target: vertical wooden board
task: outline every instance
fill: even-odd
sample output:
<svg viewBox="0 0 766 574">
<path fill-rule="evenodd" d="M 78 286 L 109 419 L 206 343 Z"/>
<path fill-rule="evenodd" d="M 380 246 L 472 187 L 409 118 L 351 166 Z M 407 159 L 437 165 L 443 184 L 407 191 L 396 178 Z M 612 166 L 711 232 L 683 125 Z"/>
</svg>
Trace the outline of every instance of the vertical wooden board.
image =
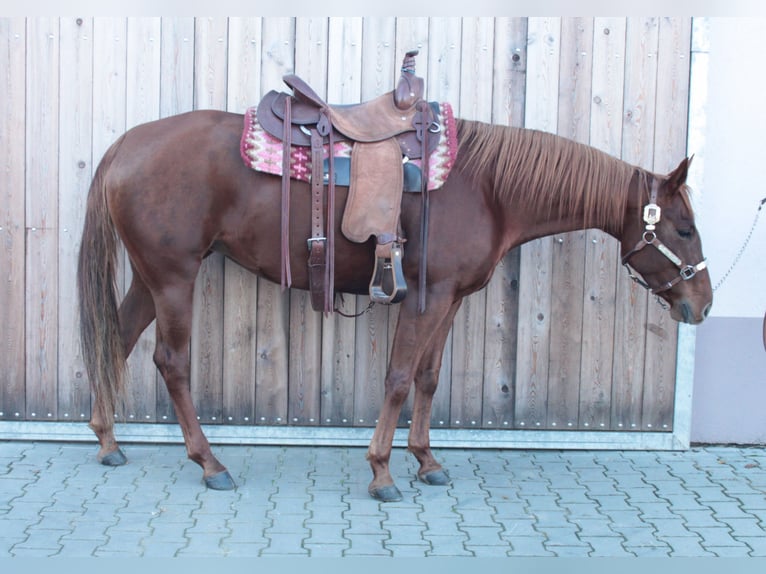
<svg viewBox="0 0 766 574">
<path fill-rule="evenodd" d="M 655 135 L 654 170 L 660 173 L 667 173 L 673 170 L 686 154 L 689 74 L 691 39 L 691 19 L 686 17 L 660 19 L 657 100 L 658 104 Z M 678 325 L 660 305 L 650 304 L 648 308 L 644 400 L 642 420 L 642 431 L 672 431 L 673 423 Z"/>
<path fill-rule="evenodd" d="M 289 307 L 289 292 L 282 293 L 280 286 L 266 280 L 258 280 L 258 289 L 256 376 L 256 424 L 286 424 L 288 415 Z M 282 83 L 281 76 L 294 70 L 295 23 L 293 17 L 274 18 L 268 17 L 262 21 L 262 40 L 261 83 L 262 91 L 279 88 Z"/>
<path fill-rule="evenodd" d="M 547 237 L 524 244 L 520 251 L 520 272 L 516 386 L 515 393 L 515 425 L 519 428 L 543 428 L 546 423 L 546 408 L 548 397 L 549 357 L 551 318 L 552 239 Z M 561 49 L 561 18 L 530 18 L 528 22 L 527 86 L 525 101 L 525 127 L 555 133 L 558 122 L 558 92 Z"/>
<path fill-rule="evenodd" d="M 517 18 L 497 17 L 495 25 L 494 85 L 492 123 L 520 127 L 524 126 L 525 107 L 526 103 L 528 18 Z"/>
<path fill-rule="evenodd" d="M 551 320 L 547 428 L 553 429 L 577 429 L 579 416 L 579 389 L 581 365 L 582 325 L 585 249 L 585 231 L 556 234 L 552 243 L 552 274 Z M 589 143 L 593 36 L 593 18 L 563 18 L 562 22 L 558 112 L 558 135 L 584 143 Z"/>
<path fill-rule="evenodd" d="M 458 17 L 434 17 L 429 20 L 429 28 L 426 91 L 428 99 L 433 101 L 448 102 L 452 105 L 454 113 L 459 116 L 461 49 L 462 22 Z M 452 378 L 452 331 L 450 331 L 443 352 L 437 389 L 432 402 L 431 422 L 434 428 L 444 428 L 450 425 L 451 386 Z"/>
<path fill-rule="evenodd" d="M 451 426 L 477 428 L 482 424 L 482 403 L 484 380 L 484 345 L 487 290 L 481 290 L 465 298 L 453 321 L 452 342 Z M 462 24 L 461 66 L 459 112 L 462 118 L 490 122 L 492 118 L 494 25 L 491 18 L 464 18 Z"/>
<path fill-rule="evenodd" d="M 262 50 L 261 39 L 263 19 L 256 17 L 250 18 L 230 18 L 228 25 L 227 79 L 228 83 L 226 111 L 242 114 L 251 106 L 256 105 L 259 100 L 262 91 L 261 80 L 261 72 Z"/>
<path fill-rule="evenodd" d="M 14 328 L 4 328 L 0 340 L 0 420 L 21 420 L 26 412 L 25 405 L 25 293 L 26 289 L 25 266 L 25 192 L 26 134 L 25 126 L 26 104 L 26 27 L 24 18 L 0 18 L 0 87 L 4 96 L 0 99 L 0 142 L 15 142 L 14 145 L 3 145 L 4 152 L 0 158 L 0 302 L 0 324 Z"/>
<path fill-rule="evenodd" d="M 60 66 L 59 89 L 60 94 L 59 183 L 59 251 L 58 378 L 59 419 L 64 421 L 87 420 L 90 413 L 90 389 L 85 374 L 79 339 L 79 322 L 76 274 L 81 236 L 92 167 L 92 105 L 93 19 L 77 18 L 62 18 L 60 22 Z"/>
<path fill-rule="evenodd" d="M 161 72 L 160 117 L 168 117 L 194 109 L 194 59 L 195 53 L 194 33 L 195 25 L 193 17 L 163 17 L 161 21 Z M 176 416 L 172 402 L 162 378 L 158 376 L 156 400 L 156 411 L 158 420 L 165 422 L 176 422 Z M 153 322 L 146 330 L 156 330 L 156 323 Z"/>
<path fill-rule="evenodd" d="M 622 159 L 644 168 L 651 169 L 654 147 L 655 108 L 657 73 L 658 24 L 657 18 L 630 18 L 627 24 Z M 616 303 L 611 426 L 613 430 L 632 430 L 640 427 L 644 374 L 645 336 L 647 305 L 647 292 L 620 270 L 617 277 L 617 290 Z"/>
<path fill-rule="evenodd" d="M 126 127 L 128 128 L 158 119 L 160 115 L 161 51 L 161 23 L 159 18 L 129 18 L 127 26 L 127 53 L 126 86 L 129 96 L 126 102 Z M 129 420 L 139 422 L 153 422 L 157 420 L 157 385 L 159 375 L 153 360 L 156 341 L 156 330 L 154 325 L 150 325 L 139 338 L 128 360 L 129 376 L 127 391 L 126 413 Z M 125 262 L 123 291 L 128 292 L 132 279 L 132 270 L 126 257 Z"/>
<path fill-rule="evenodd" d="M 203 261 L 195 285 L 191 348 L 191 391 L 200 421 L 205 423 L 220 422 L 222 415 L 223 391 L 223 306 L 224 284 L 224 256 L 214 253 Z M 226 109 L 227 52 L 228 39 L 227 30 L 227 20 L 223 18 L 197 18 L 195 29 L 195 108 Z"/>
<path fill-rule="evenodd" d="M 482 426 L 486 428 L 512 428 L 514 415 L 518 312 L 518 294 L 520 250 L 514 249 L 500 261 L 486 289 L 487 295 L 485 330 L 483 408 L 482 413 Z M 494 124 L 520 126 L 523 122 L 523 114 L 526 89 L 526 52 L 527 22 L 525 18 L 498 18 L 495 23 L 494 69 L 492 120 Z"/>
<path fill-rule="evenodd" d="M 31 18 L 27 25 L 27 83 L 26 106 L 28 111 L 26 128 L 26 215 L 27 237 L 26 260 L 26 399 L 27 415 L 30 420 L 55 420 L 57 416 L 57 322 L 58 290 L 57 262 L 58 254 L 58 181 L 59 95 L 58 88 L 59 66 L 59 22 L 57 18 Z M 42 161 L 29 161 L 39 157 Z"/>
<path fill-rule="evenodd" d="M 126 131 L 125 115 L 127 95 L 126 90 L 127 34 L 127 20 L 123 18 L 96 17 L 93 24 L 94 61 L 93 66 L 93 154 L 95 170 L 103 155 L 116 139 Z"/>
<path fill-rule="evenodd" d="M 193 17 L 162 17 L 161 22 L 162 39 L 161 44 L 161 75 L 160 114 L 162 118 L 192 110 L 194 106 L 194 37 L 195 21 Z"/>
<path fill-rule="evenodd" d="M 290 346 L 288 406 L 289 423 L 301 425 L 319 425 L 321 420 L 321 374 L 322 314 L 314 311 L 311 304 L 309 291 L 291 290 L 290 295 Z M 326 93 L 327 75 L 327 46 L 328 24 L 327 18 L 297 18 L 295 24 L 295 72 L 316 89 L 323 98 Z M 309 202 L 308 196 L 301 199 Z"/>
<path fill-rule="evenodd" d="M 613 357 L 615 286 L 619 245 L 613 238 L 600 231 L 590 230 L 586 236 L 585 285 L 580 403 L 580 429 L 602 430 L 609 429 Z M 621 150 L 626 20 L 622 18 L 597 18 L 594 23 L 593 74 L 590 141 L 592 146 L 618 157 Z"/>
<path fill-rule="evenodd" d="M 224 264 L 223 352 L 223 417 L 225 424 L 252 425 L 255 417 L 257 343 L 256 338 L 258 283 L 256 276 L 227 258 Z M 262 18 L 230 18 L 227 60 L 228 71 L 227 100 L 227 111 L 242 113 L 257 102 L 261 91 L 261 46 Z"/>
</svg>

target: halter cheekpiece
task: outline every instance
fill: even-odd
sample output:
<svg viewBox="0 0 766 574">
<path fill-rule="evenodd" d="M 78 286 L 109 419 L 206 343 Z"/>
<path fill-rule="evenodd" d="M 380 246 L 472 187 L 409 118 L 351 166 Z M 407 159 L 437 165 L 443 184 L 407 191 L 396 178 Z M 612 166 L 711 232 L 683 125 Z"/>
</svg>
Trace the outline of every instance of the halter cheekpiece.
<svg viewBox="0 0 766 574">
<path fill-rule="evenodd" d="M 622 264 L 627 270 L 630 278 L 653 294 L 656 295 L 670 289 L 680 282 L 690 280 L 699 272 L 707 267 L 706 258 L 695 265 L 685 264 L 672 250 L 659 240 L 656 233 L 656 225 L 661 221 L 661 209 L 657 202 L 658 191 L 659 187 L 656 179 L 652 179 L 649 203 L 643 209 L 643 220 L 645 224 L 645 230 L 641 239 L 632 250 L 622 257 Z M 643 279 L 634 273 L 628 262 L 634 255 L 649 245 L 653 246 L 679 269 L 679 275 L 659 287 L 653 288 Z"/>
</svg>

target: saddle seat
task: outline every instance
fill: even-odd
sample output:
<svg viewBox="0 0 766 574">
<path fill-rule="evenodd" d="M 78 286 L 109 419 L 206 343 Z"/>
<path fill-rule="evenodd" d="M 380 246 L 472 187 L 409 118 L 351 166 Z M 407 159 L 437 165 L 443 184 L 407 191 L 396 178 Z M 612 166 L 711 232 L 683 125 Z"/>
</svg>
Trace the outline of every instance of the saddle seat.
<svg viewBox="0 0 766 574">
<path fill-rule="evenodd" d="M 289 287 L 290 279 L 287 227 L 289 223 L 289 146 L 309 146 L 311 150 L 312 230 L 309 245 L 310 290 L 314 309 L 332 312 L 334 304 L 334 194 L 335 180 L 333 150 L 335 141 L 345 140 L 352 144 L 348 196 L 340 229 L 348 239 L 363 244 L 373 235 L 376 239 L 375 267 L 369 288 L 371 301 L 389 304 L 401 301 L 408 293 L 402 268 L 403 246 L 399 221 L 404 180 L 403 164 L 408 158 L 419 159 L 427 172 L 429 154 L 435 149 L 439 138 L 428 135 L 440 131 L 438 105 L 423 100 L 423 80 L 413 74 L 415 50 L 405 55 L 401 76 L 395 90 L 368 101 L 350 105 L 334 105 L 326 103 L 311 86 L 295 74 L 285 75 L 282 80 L 294 91 L 292 95 L 271 91 L 258 103 L 257 116 L 262 128 L 283 142 L 282 284 Z M 427 203 L 427 173 L 420 177 L 422 196 Z M 326 227 L 322 215 L 322 208 L 326 206 Z M 330 153 L 324 158 L 324 147 L 328 144 Z M 421 231 L 427 233 L 425 218 Z M 325 182 L 329 191 L 324 199 Z M 421 283 L 426 275 L 422 266 Z M 423 217 L 427 218 L 427 209 L 423 209 Z"/>
</svg>

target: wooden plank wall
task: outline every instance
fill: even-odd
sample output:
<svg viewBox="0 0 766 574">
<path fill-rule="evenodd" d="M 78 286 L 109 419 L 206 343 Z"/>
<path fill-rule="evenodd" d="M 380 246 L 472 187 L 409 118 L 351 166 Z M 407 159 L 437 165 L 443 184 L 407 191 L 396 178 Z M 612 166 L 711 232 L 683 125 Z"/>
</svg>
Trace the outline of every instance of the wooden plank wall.
<svg viewBox="0 0 766 574">
<path fill-rule="evenodd" d="M 557 132 L 661 173 L 671 170 L 685 154 L 691 21 L 686 18 L 191 18 L 0 18 L 0 134 L 2 151 L 0 183 L 0 420 L 88 420 L 90 396 L 77 342 L 75 269 L 89 180 L 104 151 L 125 130 L 137 124 L 197 108 L 216 108 L 241 113 L 270 89 L 280 89 L 284 73 L 298 72 L 329 101 L 346 104 L 369 99 L 393 88 L 404 51 L 419 48 L 418 66 L 431 100 L 450 101 L 459 117 Z M 590 230 L 543 238 L 508 254 L 487 288 L 466 300 L 456 318 L 446 350 L 431 422 L 435 428 L 669 431 L 673 426 L 676 326 L 618 267 L 618 245 L 602 233 Z M 356 320 L 313 313 L 306 292 L 284 292 L 218 255 L 206 260 L 196 286 L 192 349 L 192 391 L 202 422 L 240 425 L 373 426 L 380 405 L 397 308 L 376 307 Z M 147 329 L 130 359 L 131 384 L 124 420 L 139 422 L 174 421 L 170 400 L 152 362 L 154 331 Z M 346 313 L 365 309 L 369 299 L 345 296 L 341 307 Z M 130 282 L 129 272 L 123 260 L 123 290 Z M 406 426 L 411 408 L 408 402 L 399 423 Z"/>
</svg>

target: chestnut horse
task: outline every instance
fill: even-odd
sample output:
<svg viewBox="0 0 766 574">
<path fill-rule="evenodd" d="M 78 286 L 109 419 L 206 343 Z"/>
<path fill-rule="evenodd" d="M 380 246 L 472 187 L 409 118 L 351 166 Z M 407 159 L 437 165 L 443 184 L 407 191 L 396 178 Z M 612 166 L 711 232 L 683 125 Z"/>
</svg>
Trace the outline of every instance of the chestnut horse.
<svg viewBox="0 0 766 574">
<path fill-rule="evenodd" d="M 623 259 L 632 276 L 665 301 L 673 319 L 697 325 L 705 318 L 712 304 L 712 292 L 686 187 L 689 158 L 667 176 L 653 174 L 587 146 L 545 133 L 457 119 L 459 151 L 445 186 L 431 193 L 426 311 L 418 312 L 418 274 L 420 243 L 420 197 L 405 193 L 401 214 L 402 231 L 407 239 L 404 270 L 410 292 L 401 304 L 385 384 L 385 398 L 367 454 L 373 476 L 368 492 L 374 497 L 387 502 L 401 497 L 389 471 L 392 441 L 400 411 L 414 380 L 415 393 L 408 447 L 419 462 L 418 478 L 429 484 L 447 484 L 448 476 L 431 452 L 429 441 L 430 412 L 445 341 L 462 298 L 486 286 L 498 262 L 512 248 L 530 240 L 551 234 L 594 227 L 620 240 Z M 124 386 L 125 362 L 142 331 L 156 318 L 155 362 L 169 390 L 190 458 L 202 467 L 205 484 L 214 489 L 230 489 L 236 486 L 225 467 L 213 454 L 198 421 L 190 393 L 190 341 L 195 278 L 206 255 L 221 252 L 250 271 L 275 282 L 280 282 L 280 177 L 251 171 L 239 157 L 244 116 L 217 111 L 196 111 L 137 126 L 117 140 L 100 161 L 89 193 L 78 270 L 83 355 L 95 399 L 90 425 L 100 441 L 99 461 L 110 466 L 126 462 L 113 433 L 115 402 Z M 356 244 L 336 233 L 335 287 L 339 293 L 366 294 L 374 263 L 374 243 Z M 308 289 L 305 243 L 311 232 L 309 185 L 294 181 L 290 213 L 293 288 Z M 115 280 L 118 239 L 125 245 L 133 273 L 131 286 L 118 308 Z M 340 222 L 348 190 L 338 187 L 335 222 Z"/>
</svg>

